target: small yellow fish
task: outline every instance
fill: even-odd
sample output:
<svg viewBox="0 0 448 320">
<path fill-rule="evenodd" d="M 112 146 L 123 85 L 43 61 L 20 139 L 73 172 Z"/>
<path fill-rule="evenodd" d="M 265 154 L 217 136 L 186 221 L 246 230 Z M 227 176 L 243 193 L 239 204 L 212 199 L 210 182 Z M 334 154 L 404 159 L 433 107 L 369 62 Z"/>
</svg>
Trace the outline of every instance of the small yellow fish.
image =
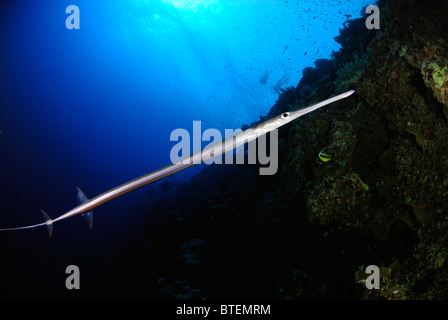
<svg viewBox="0 0 448 320">
<path fill-rule="evenodd" d="M 328 148 L 325 148 L 319 152 L 318 157 L 316 160 L 319 164 L 322 164 L 330 161 L 332 156 L 324 151 Z"/>
</svg>

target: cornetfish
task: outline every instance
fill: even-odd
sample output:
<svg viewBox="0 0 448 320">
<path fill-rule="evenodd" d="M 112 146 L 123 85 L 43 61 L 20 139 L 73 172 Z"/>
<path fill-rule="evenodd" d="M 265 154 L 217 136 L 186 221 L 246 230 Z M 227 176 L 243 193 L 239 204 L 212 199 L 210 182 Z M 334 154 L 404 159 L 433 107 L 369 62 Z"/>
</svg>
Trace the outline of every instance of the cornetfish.
<svg viewBox="0 0 448 320">
<path fill-rule="evenodd" d="M 188 168 L 194 165 L 221 155 L 255 139 L 284 125 L 304 115 L 322 107 L 352 95 L 355 91 L 351 90 L 318 103 L 298 110 L 283 113 L 279 115 L 227 138 L 225 140 L 214 143 L 204 148 L 171 164 L 127 182 L 105 192 L 91 199 L 87 198 L 82 191 L 78 188 L 78 195 L 79 205 L 56 218 L 52 219 L 41 209 L 45 222 L 37 224 L 19 227 L 0 229 L 0 231 L 20 230 L 46 226 L 51 238 L 53 231 L 53 224 L 58 221 L 80 214 L 86 217 L 89 227 L 92 228 L 92 210 L 102 204 L 132 191 Z"/>
</svg>

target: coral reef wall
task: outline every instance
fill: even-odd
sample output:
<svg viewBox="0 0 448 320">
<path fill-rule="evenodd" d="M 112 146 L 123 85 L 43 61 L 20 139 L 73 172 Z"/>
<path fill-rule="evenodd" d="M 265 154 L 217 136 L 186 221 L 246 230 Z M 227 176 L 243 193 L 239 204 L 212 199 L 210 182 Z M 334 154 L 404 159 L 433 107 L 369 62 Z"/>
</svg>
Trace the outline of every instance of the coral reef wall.
<svg viewBox="0 0 448 320">
<path fill-rule="evenodd" d="M 379 1 L 381 12 L 381 30 L 366 30 L 365 19 L 349 20 L 336 39 L 343 47 L 329 60 L 317 60 L 314 68 L 305 68 L 301 82 L 295 87 L 281 90 L 277 103 L 263 120 L 295 107 L 304 106 L 344 90 L 355 89 L 356 95 L 306 116 L 279 131 L 279 173 L 271 177 L 260 177 L 256 168 L 248 166 L 209 166 L 190 182 L 178 186 L 176 202 L 167 198 L 154 205 L 148 218 L 148 226 L 157 220 L 163 228 L 148 227 L 148 243 L 152 244 L 150 254 L 145 248 L 135 263 L 154 279 L 163 276 L 185 288 L 185 282 L 199 290 L 207 298 L 260 298 L 305 299 L 347 298 L 354 299 L 435 299 L 448 297 L 448 107 L 447 86 L 448 82 L 447 3 L 414 0 Z M 367 290 L 365 286 L 365 266 L 378 265 L 381 271 L 381 290 Z M 170 250 L 176 257 L 157 264 L 144 262 L 149 258 Z M 201 240 L 201 247 L 185 253 L 181 244 L 196 238 Z M 319 162 L 319 153 L 324 149 L 331 161 Z M 171 286 L 169 297 L 176 298 L 176 290 Z M 154 250 L 154 243 L 159 244 L 159 250 Z M 195 259 L 184 260 L 185 254 Z"/>
</svg>

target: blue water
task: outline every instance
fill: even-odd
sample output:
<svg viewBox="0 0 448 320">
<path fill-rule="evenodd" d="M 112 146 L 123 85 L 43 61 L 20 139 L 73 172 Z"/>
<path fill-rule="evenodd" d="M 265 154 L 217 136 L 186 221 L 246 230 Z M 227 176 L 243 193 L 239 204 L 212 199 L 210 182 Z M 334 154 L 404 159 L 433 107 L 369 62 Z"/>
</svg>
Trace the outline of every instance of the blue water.
<svg viewBox="0 0 448 320">
<path fill-rule="evenodd" d="M 55 0 L 3 1 L 0 7 L 0 168 L 2 199 L 0 206 L 0 228 L 41 223 L 39 209 L 44 208 L 53 219 L 76 205 L 76 186 L 80 186 L 89 198 L 117 185 L 170 163 L 170 151 L 175 143 L 170 140 L 170 133 L 178 127 L 192 131 L 192 120 L 202 120 L 202 128 L 235 129 L 257 120 L 268 112 L 276 100 L 278 89 L 296 85 L 301 80 L 303 67 L 312 66 L 316 59 L 327 58 L 340 46 L 333 40 L 346 19 L 360 17 L 362 8 L 373 1 L 330 1 L 325 5 L 319 0 L 300 1 L 190 0 Z M 142 189 L 103 205 L 95 210 L 93 231 L 87 230 L 77 217 L 56 224 L 53 239 L 47 239 L 45 231 L 40 229 L 0 234 L 2 255 L 0 281 L 0 297 L 24 298 L 70 296 L 64 286 L 65 266 L 76 263 L 88 279 L 112 279 L 130 254 L 145 218 L 147 202 L 151 200 Z M 66 7 L 73 4 L 80 9 L 80 30 L 66 29 Z M 177 182 L 189 178 L 197 169 L 176 175 Z"/>
</svg>

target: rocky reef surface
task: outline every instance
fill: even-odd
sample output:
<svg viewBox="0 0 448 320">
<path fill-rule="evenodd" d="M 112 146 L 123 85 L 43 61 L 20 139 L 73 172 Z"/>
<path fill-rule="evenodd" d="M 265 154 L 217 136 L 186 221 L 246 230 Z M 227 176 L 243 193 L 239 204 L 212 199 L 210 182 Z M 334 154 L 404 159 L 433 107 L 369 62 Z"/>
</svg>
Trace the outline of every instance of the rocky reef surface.
<svg viewBox="0 0 448 320">
<path fill-rule="evenodd" d="M 364 18 L 347 21 L 336 39 L 343 47 L 328 60 L 317 60 L 314 67 L 303 70 L 303 78 L 296 87 L 282 89 L 277 102 L 263 120 L 286 111 L 328 98 L 332 94 L 355 88 L 357 94 L 306 116 L 279 130 L 279 170 L 275 176 L 258 176 L 258 165 L 220 165 L 208 166 L 190 181 L 175 186 L 175 195 L 171 192 L 152 205 L 147 220 L 147 239 L 126 269 L 136 297 L 158 299 L 447 299 L 448 294 L 448 40 L 447 3 L 415 0 L 383 1 L 378 2 L 381 12 L 381 30 L 367 30 Z M 365 267 L 376 264 L 380 269 L 380 289 L 368 290 L 365 285 Z M 317 158 L 321 149 L 330 155 L 330 161 L 322 162 Z"/>
</svg>

